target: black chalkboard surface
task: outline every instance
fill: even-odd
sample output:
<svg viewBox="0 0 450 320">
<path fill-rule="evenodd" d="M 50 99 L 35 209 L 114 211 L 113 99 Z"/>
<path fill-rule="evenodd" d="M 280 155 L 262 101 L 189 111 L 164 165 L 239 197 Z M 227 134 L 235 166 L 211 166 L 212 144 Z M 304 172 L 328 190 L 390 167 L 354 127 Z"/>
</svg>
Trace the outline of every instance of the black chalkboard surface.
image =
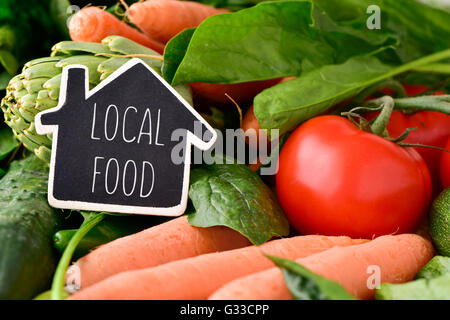
<svg viewBox="0 0 450 320">
<path fill-rule="evenodd" d="M 203 150 L 210 149 L 216 138 L 216 132 L 164 79 L 139 59 L 134 58 L 122 66 L 92 90 L 89 90 L 88 68 L 80 65 L 71 65 L 63 69 L 59 106 L 42 112 L 35 117 L 36 129 L 39 134 L 53 134 L 53 142 L 50 168 L 48 200 L 51 205 L 58 208 L 172 216 L 180 215 L 186 210 L 189 179 L 190 157 L 191 144 Z M 174 155 L 173 150 L 179 150 L 182 145 L 182 151 Z"/>
</svg>

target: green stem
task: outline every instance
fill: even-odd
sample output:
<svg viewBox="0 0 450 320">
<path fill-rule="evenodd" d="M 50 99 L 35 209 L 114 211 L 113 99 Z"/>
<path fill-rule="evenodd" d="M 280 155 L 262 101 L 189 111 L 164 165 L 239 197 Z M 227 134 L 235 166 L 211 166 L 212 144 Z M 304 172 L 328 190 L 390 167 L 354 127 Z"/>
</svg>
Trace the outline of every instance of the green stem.
<svg viewBox="0 0 450 320">
<path fill-rule="evenodd" d="M 376 83 L 368 87 L 363 90 L 356 96 L 350 101 L 341 107 L 333 111 L 331 114 L 338 115 L 342 115 L 342 113 L 351 110 L 355 107 L 363 104 L 366 98 L 382 89 L 387 88 L 391 88 L 394 92 L 394 96 L 402 97 L 406 97 L 407 95 L 401 83 L 393 79 L 386 79 L 386 80 Z"/>
<path fill-rule="evenodd" d="M 440 96 L 422 96 L 407 98 L 403 98 L 395 99 L 395 109 L 407 111 L 434 111 L 441 112 L 446 114 L 450 114 L 450 95 L 444 95 Z"/>
<path fill-rule="evenodd" d="M 433 63 L 425 65 L 424 65 L 411 69 L 414 71 L 426 73 L 431 73 L 446 74 L 450 74 L 450 64 L 448 63 Z"/>
<path fill-rule="evenodd" d="M 404 98 L 400 98 L 394 99 L 395 110 L 401 110 L 406 112 L 429 111 L 434 111 L 441 112 L 446 114 L 450 114 L 450 95 L 444 95 L 436 96 L 433 95 L 429 96 L 420 96 Z M 369 112 L 375 109 L 370 110 L 372 106 L 380 106 L 384 102 L 383 98 L 374 99 L 369 101 L 364 104 L 364 108 L 361 108 L 361 112 Z"/>
<path fill-rule="evenodd" d="M 64 300 L 64 292 L 65 276 L 70 263 L 74 252 L 77 246 L 84 236 L 104 218 L 104 214 L 100 213 L 84 221 L 78 230 L 71 239 L 68 244 L 59 262 L 53 279 L 51 291 L 51 300 Z"/>
<path fill-rule="evenodd" d="M 388 123 L 389 123 L 391 115 L 394 109 L 394 99 L 389 96 L 385 96 L 379 99 L 383 102 L 382 103 L 383 107 L 381 112 L 373 123 L 372 122 L 371 129 L 372 133 L 382 137 L 386 136 L 386 128 Z"/>
<path fill-rule="evenodd" d="M 446 49 L 438 52 L 418 59 L 402 65 L 385 74 L 381 75 L 375 78 L 370 82 L 377 82 L 383 80 L 387 78 L 392 77 L 412 69 L 427 65 L 435 62 L 450 58 L 450 49 Z"/>
</svg>

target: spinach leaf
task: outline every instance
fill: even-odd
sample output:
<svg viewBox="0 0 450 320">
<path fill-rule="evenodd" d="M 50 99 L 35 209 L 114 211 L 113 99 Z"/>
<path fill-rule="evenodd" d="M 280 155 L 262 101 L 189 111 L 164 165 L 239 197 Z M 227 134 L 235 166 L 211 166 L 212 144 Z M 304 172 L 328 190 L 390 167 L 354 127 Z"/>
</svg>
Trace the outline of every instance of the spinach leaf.
<svg viewBox="0 0 450 320">
<path fill-rule="evenodd" d="M 170 63 L 181 60 L 172 78 L 172 71 L 166 74 L 166 80 L 175 84 L 200 81 L 218 83 L 235 83 L 298 75 L 303 71 L 329 64 L 342 63 L 351 56 L 377 52 L 395 44 L 397 40 L 389 35 L 381 34 L 364 36 L 346 27 L 341 27 L 333 23 L 331 19 L 326 19 L 323 12 L 315 12 L 312 3 L 308 1 L 281 1 L 263 3 L 238 12 L 211 16 L 195 29 L 190 39 L 186 33 L 182 33 L 167 45 L 165 55 Z M 183 54 L 185 50 L 184 57 L 173 59 L 173 53 Z M 320 18 L 317 25 L 312 15 Z M 168 69 L 172 70 L 176 67 L 171 65 Z"/>
<path fill-rule="evenodd" d="M 254 98 L 254 111 L 259 123 L 262 128 L 278 128 L 282 134 L 294 128 L 300 123 L 327 110 L 332 106 L 358 93 L 375 79 L 384 74 L 388 73 L 393 68 L 383 64 L 374 57 L 365 56 L 352 58 L 340 65 L 330 65 L 314 70 L 295 79 L 280 84 L 265 90 Z"/>
<path fill-rule="evenodd" d="M 308 269 L 294 261 L 289 260 L 278 257 L 266 255 L 267 257 L 273 261 L 281 270 L 285 279 L 286 284 L 295 300 L 355 300 L 340 284 L 314 273 Z"/>
<path fill-rule="evenodd" d="M 188 215 L 189 224 L 200 227 L 207 227 L 220 225 L 229 227 L 239 232 L 248 238 L 254 245 L 259 245 L 275 237 L 289 235 L 289 225 L 280 206 L 277 201 L 274 194 L 262 181 L 259 176 L 244 165 L 236 164 L 216 164 L 191 170 L 191 180 L 189 196 L 196 211 Z"/>
<path fill-rule="evenodd" d="M 16 59 L 12 53 L 6 50 L 0 50 L 0 66 L 2 66 L 8 74 L 12 76 L 15 75 L 19 67 L 19 64 Z"/>
<path fill-rule="evenodd" d="M 196 28 L 189 28 L 184 30 L 170 40 L 167 44 L 164 53 L 164 63 L 162 64 L 161 71 L 164 78 L 170 82 L 173 78 L 179 65 L 181 62 L 185 54 L 189 43 Z"/>
<path fill-rule="evenodd" d="M 7 71 L 0 71 L 0 90 L 5 90 L 7 87 L 12 77 Z"/>
<path fill-rule="evenodd" d="M 346 25 L 358 30 L 362 30 L 366 29 L 366 22 L 369 15 L 365 12 L 370 5 L 375 5 L 379 6 L 381 15 L 381 29 L 396 35 L 399 40 L 399 45 L 396 50 L 403 63 L 416 59 L 422 56 L 446 49 L 450 47 L 450 23 L 450 13 L 446 11 L 431 7 L 423 3 L 413 0 L 311 0 L 322 9 L 335 21 L 341 25 Z"/>
<path fill-rule="evenodd" d="M 375 56 L 361 56 L 348 59 L 345 63 L 337 65 L 329 65 L 312 71 L 292 80 L 277 85 L 265 90 L 254 98 L 254 112 L 260 126 L 266 129 L 278 128 L 282 134 L 294 128 L 300 123 L 323 112 L 342 101 L 357 94 L 366 87 L 404 72 L 415 68 L 448 58 L 450 54 L 450 49 L 448 49 L 422 58 L 397 67 L 381 63 Z"/>
<path fill-rule="evenodd" d="M 10 128 L 4 128 L 0 129 L 0 160 L 4 159 L 4 158 L 18 147 L 19 143 Z"/>
</svg>

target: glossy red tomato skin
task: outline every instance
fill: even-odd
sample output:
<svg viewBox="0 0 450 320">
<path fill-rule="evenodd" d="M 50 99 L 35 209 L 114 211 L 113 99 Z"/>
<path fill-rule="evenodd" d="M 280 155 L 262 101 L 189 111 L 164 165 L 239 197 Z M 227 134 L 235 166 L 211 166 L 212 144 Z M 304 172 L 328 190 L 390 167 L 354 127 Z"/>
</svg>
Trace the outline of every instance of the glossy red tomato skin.
<svg viewBox="0 0 450 320">
<path fill-rule="evenodd" d="M 429 172 L 422 158 L 414 149 L 401 147 L 380 137 L 361 131 L 345 118 L 334 116 L 319 116 L 306 122 L 296 129 L 288 139 L 280 154 L 279 163 L 279 170 L 276 176 L 276 189 L 279 200 L 291 225 L 302 234 L 345 235 L 356 238 L 370 238 L 392 233 L 413 232 L 427 212 L 431 198 L 431 182 Z"/>
<path fill-rule="evenodd" d="M 442 152 L 440 167 L 441 180 L 443 188 L 445 189 L 450 187 L 450 153 L 448 152 Z M 445 145 L 445 149 L 450 151 L 450 137 Z"/>
</svg>

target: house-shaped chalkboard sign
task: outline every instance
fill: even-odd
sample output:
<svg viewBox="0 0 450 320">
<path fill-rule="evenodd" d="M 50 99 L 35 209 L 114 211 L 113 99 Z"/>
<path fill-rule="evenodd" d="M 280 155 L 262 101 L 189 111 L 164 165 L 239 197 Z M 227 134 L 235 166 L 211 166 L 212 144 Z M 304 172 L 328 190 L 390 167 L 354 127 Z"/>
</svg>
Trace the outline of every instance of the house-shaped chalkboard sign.
<svg viewBox="0 0 450 320">
<path fill-rule="evenodd" d="M 63 69 L 59 105 L 55 108 L 38 113 L 35 120 L 37 132 L 41 134 L 53 133 L 53 141 L 50 168 L 48 192 L 49 203 L 57 208 L 173 216 L 182 214 L 186 210 L 189 181 L 190 155 L 191 144 L 203 150 L 210 149 L 216 138 L 216 132 L 163 78 L 138 58 L 133 58 L 126 63 L 93 89 L 89 90 L 89 73 L 86 67 L 79 65 L 71 65 Z M 184 146 L 181 152 L 172 153 L 180 145 Z"/>
</svg>

